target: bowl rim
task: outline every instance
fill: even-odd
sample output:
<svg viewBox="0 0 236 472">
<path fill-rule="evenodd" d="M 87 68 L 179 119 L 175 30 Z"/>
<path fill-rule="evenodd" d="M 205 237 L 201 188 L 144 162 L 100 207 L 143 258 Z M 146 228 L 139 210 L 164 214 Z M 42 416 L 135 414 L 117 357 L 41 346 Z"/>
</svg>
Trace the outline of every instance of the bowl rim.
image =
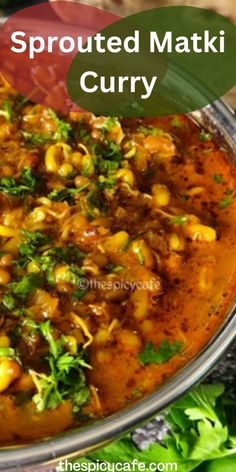
<svg viewBox="0 0 236 472">
<path fill-rule="evenodd" d="M 151 418 L 181 396 L 186 393 L 210 371 L 236 337 L 236 303 L 236 299 L 226 311 L 225 320 L 208 342 L 198 354 L 165 383 L 153 392 L 129 407 L 87 426 L 58 435 L 53 438 L 42 440 L 26 446 L 11 446 L 0 449 L 0 470 L 19 470 L 19 466 L 27 469 L 29 465 L 32 472 L 32 466 L 54 464 L 69 457 L 83 456 L 97 448 L 103 446 Z M 221 99 L 198 111 L 207 116 L 224 129 L 231 144 L 236 149 L 236 120 L 232 110 Z"/>
</svg>

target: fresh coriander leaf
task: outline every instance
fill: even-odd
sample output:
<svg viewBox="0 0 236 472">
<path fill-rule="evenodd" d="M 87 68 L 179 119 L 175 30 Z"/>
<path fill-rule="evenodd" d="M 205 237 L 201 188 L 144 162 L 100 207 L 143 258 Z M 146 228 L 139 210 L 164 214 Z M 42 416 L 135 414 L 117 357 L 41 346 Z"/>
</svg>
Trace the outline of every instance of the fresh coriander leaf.
<svg viewBox="0 0 236 472">
<path fill-rule="evenodd" d="M 148 127 L 140 125 L 138 129 L 138 132 L 144 134 L 146 136 L 150 135 L 155 136 L 157 136 L 163 133 L 163 132 L 160 128 L 154 127 Z"/>
<path fill-rule="evenodd" d="M 19 250 L 21 257 L 17 262 L 18 266 L 23 268 L 27 265 L 29 261 L 31 261 L 35 259 L 39 248 L 47 244 L 52 240 L 49 236 L 42 233 L 38 231 L 32 232 L 28 230 L 24 229 L 23 228 L 22 233 L 24 238 L 24 242 L 19 245 Z"/>
<path fill-rule="evenodd" d="M 210 461 L 204 463 L 201 468 L 196 472 L 235 472 L 236 468 L 236 458 L 235 456 L 231 457 L 230 456 L 222 459 L 218 459 Z"/>
<path fill-rule="evenodd" d="M 30 141 L 32 144 L 39 145 L 43 145 L 47 143 L 60 141 L 62 140 L 67 141 L 69 136 L 69 132 L 71 131 L 71 125 L 68 123 L 60 119 L 54 111 L 48 108 L 48 112 L 50 116 L 54 119 L 57 126 L 57 130 L 53 133 L 50 134 L 29 132 L 27 131 L 22 131 L 23 136 L 26 141 Z"/>
<path fill-rule="evenodd" d="M 113 131 L 112 130 L 113 128 L 119 126 L 119 122 L 117 118 L 113 117 L 107 117 L 102 125 L 101 129 L 106 131 L 107 132 Z"/>
<path fill-rule="evenodd" d="M 13 310 L 15 308 L 16 304 L 14 297 L 9 293 L 5 293 L 7 294 L 4 294 L 2 298 L 2 302 L 4 306 L 5 307 L 9 310 Z"/>
<path fill-rule="evenodd" d="M 199 137 L 201 141 L 208 141 L 212 139 L 212 138 L 211 134 L 203 131 L 201 131 Z"/>
<path fill-rule="evenodd" d="M 71 400 L 73 411 L 77 413 L 83 404 L 87 402 L 89 398 L 89 391 L 86 385 L 86 379 L 82 369 L 91 367 L 85 362 L 84 355 L 84 351 L 79 352 L 74 356 L 64 351 L 64 347 L 63 336 L 56 340 L 54 338 L 51 326 L 50 321 L 45 321 L 47 322 L 36 325 L 36 329 L 40 331 L 42 335 L 47 342 L 49 347 L 49 352 L 46 358 L 48 363 L 49 373 L 48 375 L 31 371 L 32 378 L 38 391 L 33 397 L 34 402 L 37 410 L 42 412 L 47 408 L 55 408 L 65 400 Z"/>
<path fill-rule="evenodd" d="M 220 174 L 214 174 L 213 177 L 214 181 L 219 184 L 221 184 L 223 181 L 222 175 Z"/>
<path fill-rule="evenodd" d="M 21 176 L 17 182 L 15 178 L 9 177 L 5 177 L 1 179 L 0 180 L 0 191 L 1 191 L 10 195 L 17 196 L 21 196 L 28 193 L 31 193 L 34 189 L 36 185 L 36 180 L 34 176 L 33 176 L 30 168 L 23 168 Z"/>
<path fill-rule="evenodd" d="M 117 162 L 119 163 L 123 158 L 120 147 L 115 143 L 111 141 L 105 141 L 107 142 L 102 145 L 95 143 L 93 146 L 93 151 L 97 158 L 97 165 L 100 170 L 100 172 L 103 172 L 103 167 L 101 166 L 107 166 L 107 169 L 104 169 L 104 173 L 109 170 L 108 165 L 109 164 L 103 164 L 104 160 L 108 160 L 113 162 Z"/>
<path fill-rule="evenodd" d="M 188 222 L 188 215 L 176 215 L 178 216 L 174 216 L 168 219 L 168 224 L 172 225 L 176 224 L 179 225 L 183 225 Z"/>
<path fill-rule="evenodd" d="M 105 267 L 105 268 L 108 272 L 112 272 L 116 273 L 121 272 L 124 268 L 125 267 L 121 265 L 117 265 L 112 263 L 108 263 Z"/>
<path fill-rule="evenodd" d="M 82 128 L 79 133 L 80 136 L 84 142 L 88 142 L 90 139 L 90 135 L 87 129 L 86 128 Z"/>
<path fill-rule="evenodd" d="M 16 354 L 14 349 L 9 347 L 1 347 L 0 350 L 0 359 L 1 357 L 6 358 L 16 358 Z"/>
<path fill-rule="evenodd" d="M 3 101 L 2 105 L 2 109 L 0 111 L 0 116 L 4 116 L 5 117 L 7 121 L 12 122 L 13 116 L 13 111 L 12 106 L 10 101 L 6 99 L 6 100 Z"/>
<path fill-rule="evenodd" d="M 162 363 L 166 362 L 174 356 L 179 353 L 183 346 L 183 342 L 177 341 L 171 344 L 166 338 L 160 344 L 159 349 L 155 350 L 152 342 L 147 342 L 145 346 L 143 351 L 138 354 L 138 359 L 142 365 L 146 365 L 152 363 Z"/>
<path fill-rule="evenodd" d="M 32 144 L 39 145 L 43 145 L 52 141 L 52 136 L 48 134 L 44 134 L 36 133 L 32 132 L 22 131 L 22 134 L 25 140 L 31 142 Z"/>
<path fill-rule="evenodd" d="M 47 196 L 49 199 L 57 201 L 70 201 L 77 195 L 85 190 L 89 187 L 90 183 L 87 183 L 77 188 L 70 188 L 56 189 L 50 192 Z"/>
<path fill-rule="evenodd" d="M 97 208 L 101 210 L 102 212 L 105 211 L 104 200 L 102 197 L 98 187 L 95 187 L 89 191 L 87 195 L 87 201 L 90 207 L 93 209 Z"/>
<path fill-rule="evenodd" d="M 232 197 L 229 196 L 224 198 L 219 202 L 219 207 L 220 209 L 224 209 L 230 205 L 230 203 L 231 205 L 233 201 Z"/>
<path fill-rule="evenodd" d="M 134 251 L 137 256 L 138 260 L 140 264 L 140 265 L 144 265 L 145 261 L 145 258 L 142 251 L 140 246 L 137 246 Z"/>
<path fill-rule="evenodd" d="M 69 264 L 72 263 L 76 263 L 86 257 L 86 254 L 81 251 L 78 247 L 72 244 L 68 244 L 70 245 L 64 247 L 60 246 L 50 249 L 46 251 L 46 255 L 54 257 L 58 262 L 64 262 Z"/>
<path fill-rule="evenodd" d="M 139 450 L 134 444 L 130 435 L 92 453 L 88 457 L 79 459 L 75 461 L 81 464 L 85 461 L 96 464 L 98 461 L 113 464 L 117 462 L 117 456 L 122 464 L 131 462 L 134 457 L 138 461 L 133 472 L 138 472 L 140 463 L 145 463 L 147 472 L 151 472 L 153 463 L 164 463 L 167 471 L 171 463 L 172 470 L 183 472 L 189 472 L 193 471 L 200 472 L 234 472 L 236 465 L 236 442 L 230 434 L 230 430 L 220 421 L 219 417 L 226 418 L 223 404 L 223 387 L 218 385 L 201 385 L 181 399 L 170 406 L 165 417 L 171 427 L 163 440 L 163 445 L 155 443 L 143 450 Z M 232 409 L 228 415 L 232 415 Z"/>
<path fill-rule="evenodd" d="M 37 273 L 30 273 L 24 276 L 23 276 L 19 282 L 14 282 L 8 285 L 13 289 L 13 293 L 18 297 L 23 300 L 27 298 L 28 296 L 29 295 L 37 289 L 42 287 L 43 285 L 44 279 L 41 274 Z"/>
<path fill-rule="evenodd" d="M 89 288 L 81 288 L 77 290 L 72 293 L 72 296 L 78 300 L 82 299 L 89 291 Z"/>
<path fill-rule="evenodd" d="M 47 341 L 49 345 L 50 353 L 54 356 L 52 357 L 57 358 L 59 354 L 60 350 L 58 343 L 54 339 L 51 328 L 50 322 L 49 320 L 45 322 L 40 324 L 39 327 L 40 330 L 42 334 Z"/>
<path fill-rule="evenodd" d="M 55 141 L 59 141 L 62 139 L 66 141 L 67 141 L 69 136 L 69 132 L 71 131 L 71 125 L 68 123 L 60 119 L 55 112 L 51 109 L 48 109 L 49 113 L 54 120 L 56 121 L 57 127 L 57 131 L 54 133 L 53 138 Z"/>
</svg>

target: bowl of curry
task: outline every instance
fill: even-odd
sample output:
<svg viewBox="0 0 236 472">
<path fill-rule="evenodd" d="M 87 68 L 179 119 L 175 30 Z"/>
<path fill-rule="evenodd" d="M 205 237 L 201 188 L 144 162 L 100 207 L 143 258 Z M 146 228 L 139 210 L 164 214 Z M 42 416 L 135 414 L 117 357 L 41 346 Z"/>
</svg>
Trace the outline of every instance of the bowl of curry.
<svg viewBox="0 0 236 472">
<path fill-rule="evenodd" d="M 60 116 L 53 110 L 26 100 L 2 80 L 0 86 L 0 328 L 0 410 L 1 432 L 0 470 L 9 470 L 17 464 L 24 466 L 47 462 L 58 456 L 81 454 L 98 446 L 153 415 L 196 383 L 211 367 L 234 337 L 236 325 L 233 315 L 236 281 L 236 233 L 235 166 L 233 159 L 235 148 L 235 124 L 230 111 L 220 102 L 190 116 L 136 119 L 118 119 L 114 117 L 97 117 L 90 113 L 71 112 L 66 116 Z"/>
</svg>

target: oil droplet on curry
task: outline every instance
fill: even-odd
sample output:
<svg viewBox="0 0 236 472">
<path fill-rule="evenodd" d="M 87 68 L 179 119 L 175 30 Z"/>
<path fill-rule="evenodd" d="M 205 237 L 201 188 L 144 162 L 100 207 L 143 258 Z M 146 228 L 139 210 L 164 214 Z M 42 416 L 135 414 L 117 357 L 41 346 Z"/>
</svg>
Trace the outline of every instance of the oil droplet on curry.
<svg viewBox="0 0 236 472">
<path fill-rule="evenodd" d="M 123 408 L 155 389 L 195 355 L 213 334 L 221 322 L 233 294 L 236 264 L 235 237 L 236 224 L 235 179 L 225 151 L 218 147 L 211 136 L 185 116 L 163 118 L 119 120 L 115 118 L 96 117 L 89 113 L 72 112 L 66 117 L 59 117 L 53 110 L 24 100 L 2 80 L 0 86 L 0 337 L 0 437 L 2 445 L 22 443 L 53 435 L 85 422 L 93 421 Z"/>
</svg>

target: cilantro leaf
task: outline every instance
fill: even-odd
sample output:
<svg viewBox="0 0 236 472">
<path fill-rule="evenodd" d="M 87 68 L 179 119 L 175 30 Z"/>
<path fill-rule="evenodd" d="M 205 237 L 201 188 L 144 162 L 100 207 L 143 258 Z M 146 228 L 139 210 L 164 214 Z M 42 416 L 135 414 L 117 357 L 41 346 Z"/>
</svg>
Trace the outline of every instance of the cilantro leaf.
<svg viewBox="0 0 236 472">
<path fill-rule="evenodd" d="M 56 124 L 57 128 L 55 132 L 50 134 L 30 132 L 28 131 L 22 131 L 23 136 L 26 141 L 30 141 L 32 144 L 39 145 L 43 145 L 47 143 L 53 142 L 60 141 L 62 140 L 67 141 L 69 137 L 69 133 L 71 130 L 71 125 L 68 123 L 60 119 L 57 115 L 52 109 L 48 109 L 48 111 L 49 115 L 53 118 Z"/>
<path fill-rule="evenodd" d="M 146 136 L 152 135 L 153 136 L 157 136 L 163 133 L 163 132 L 160 128 L 154 127 L 149 127 L 141 125 L 140 127 L 139 125 L 138 131 Z"/>
<path fill-rule="evenodd" d="M 223 182 L 223 179 L 221 174 L 214 174 L 213 177 L 214 181 L 219 184 Z"/>
<path fill-rule="evenodd" d="M 211 140 L 212 137 L 211 134 L 204 131 L 201 131 L 199 137 L 201 141 L 207 141 Z"/>
<path fill-rule="evenodd" d="M 0 191 L 1 191 L 7 194 L 15 196 L 22 196 L 28 193 L 31 193 L 35 188 L 36 184 L 36 180 L 34 176 L 33 177 L 32 172 L 30 168 L 24 168 L 22 171 L 21 177 L 20 177 L 17 182 L 16 179 L 12 177 L 5 177 L 1 179 L 0 180 Z"/>
<path fill-rule="evenodd" d="M 22 277 L 20 281 L 9 284 L 9 287 L 13 289 L 13 293 L 18 297 L 23 300 L 24 300 L 33 292 L 37 289 L 42 287 L 44 282 L 44 279 L 42 275 L 38 273 L 30 273 Z"/>
<path fill-rule="evenodd" d="M 172 217 L 168 219 L 168 224 L 173 225 L 175 224 L 180 225 L 184 225 L 188 220 L 188 216 L 186 215 L 178 215 L 173 217 Z"/>
<path fill-rule="evenodd" d="M 226 208 L 231 204 L 232 204 L 233 200 L 232 197 L 228 196 L 227 196 L 221 200 L 219 204 L 219 208 L 221 209 L 225 209 Z"/>
<path fill-rule="evenodd" d="M 46 255 L 55 257 L 58 262 L 72 263 L 73 262 L 75 263 L 86 257 L 85 253 L 84 253 L 76 246 L 72 244 L 70 244 L 64 247 L 60 246 L 47 250 Z"/>
<path fill-rule="evenodd" d="M 39 328 L 44 337 L 47 341 L 49 345 L 50 351 L 54 358 L 58 357 L 59 349 L 58 343 L 54 340 L 51 329 L 50 325 L 50 321 L 49 320 L 45 322 L 40 324 Z"/>
<path fill-rule="evenodd" d="M 119 122 L 117 118 L 113 117 L 107 117 L 104 121 L 102 125 L 101 129 L 107 132 L 109 132 L 111 131 L 113 127 L 115 127 L 119 126 Z"/>
<path fill-rule="evenodd" d="M 75 196 L 87 189 L 89 187 L 90 183 L 87 183 L 77 188 L 70 188 L 56 189 L 50 192 L 47 197 L 52 200 L 59 201 L 67 201 L 71 202 Z"/>
<path fill-rule="evenodd" d="M 121 464 L 131 463 L 134 458 L 138 461 L 134 464 L 134 472 L 141 470 L 140 464 L 145 462 L 145 471 L 153 471 L 153 464 L 165 464 L 167 470 L 177 470 L 181 472 L 220 472 L 224 471 L 234 472 L 236 465 L 236 439 L 231 436 L 229 427 L 224 422 L 227 418 L 224 406 L 223 387 L 219 385 L 201 385 L 169 407 L 165 416 L 170 428 L 165 436 L 162 444 L 154 443 L 146 449 L 142 450 L 138 449 L 133 442 L 131 434 L 97 451 L 93 452 L 87 457 L 76 460 L 78 464 L 91 463 L 93 467 L 98 462 L 105 462 L 109 465 L 116 463 L 118 456 Z"/>
<path fill-rule="evenodd" d="M 7 121 L 12 122 L 13 116 L 13 111 L 12 106 L 10 101 L 6 99 L 6 100 L 3 101 L 2 105 L 2 109 L 0 111 L 0 116 L 4 116 L 5 117 Z"/>
<path fill-rule="evenodd" d="M 52 141 L 53 137 L 47 134 L 34 133 L 36 132 L 21 131 L 23 136 L 26 141 L 30 141 L 32 144 L 39 145 L 43 145 L 47 143 Z"/>
<path fill-rule="evenodd" d="M 63 140 L 67 141 L 68 139 L 69 132 L 71 131 L 71 125 L 68 123 L 60 119 L 57 115 L 54 110 L 50 109 L 49 108 L 49 113 L 54 120 L 55 120 L 57 125 L 57 129 L 53 136 L 53 138 L 55 141 L 59 141 L 63 139 Z"/>
<path fill-rule="evenodd" d="M 156 351 L 154 348 L 152 342 L 147 342 L 145 346 L 143 351 L 138 354 L 138 359 L 142 365 L 146 365 L 152 363 L 162 363 L 166 362 L 174 356 L 174 355 L 178 354 L 183 346 L 183 342 L 177 341 L 171 344 L 166 338 L 160 344 L 159 348 Z"/>
<path fill-rule="evenodd" d="M 74 356 L 63 350 L 63 336 L 56 340 L 54 338 L 51 326 L 50 321 L 38 325 L 38 328 L 44 338 L 47 342 L 49 347 L 49 353 L 47 357 L 49 370 L 49 374 L 40 373 L 33 371 L 31 374 L 36 387 L 38 391 L 33 397 L 34 402 L 37 410 L 41 412 L 48 408 L 55 408 L 66 399 L 71 401 L 74 413 L 77 413 L 81 408 L 89 399 L 89 389 L 87 388 L 85 375 L 82 369 L 91 367 L 84 361 L 84 352 L 79 352 Z"/>
</svg>

